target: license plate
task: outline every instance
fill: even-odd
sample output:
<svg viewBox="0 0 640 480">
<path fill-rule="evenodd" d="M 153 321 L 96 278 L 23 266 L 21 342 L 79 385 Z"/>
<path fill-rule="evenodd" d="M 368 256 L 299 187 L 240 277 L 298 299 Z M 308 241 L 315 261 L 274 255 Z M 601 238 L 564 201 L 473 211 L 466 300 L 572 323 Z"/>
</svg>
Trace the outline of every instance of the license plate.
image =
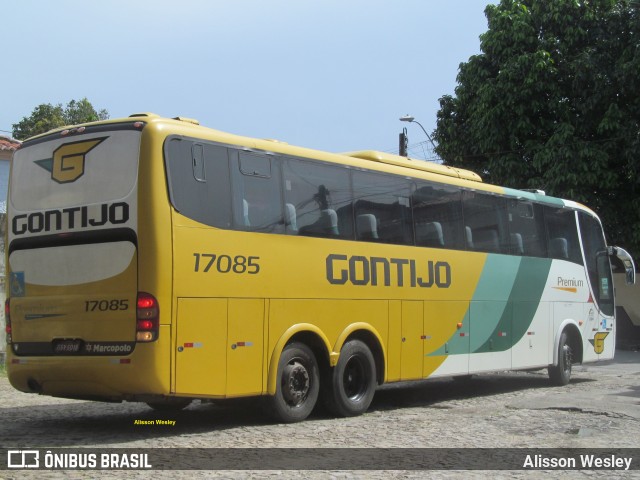
<svg viewBox="0 0 640 480">
<path fill-rule="evenodd" d="M 80 352 L 82 343 L 81 339 L 71 339 L 67 340 L 59 340 L 54 342 L 53 346 L 53 350 L 55 354 L 76 354 Z"/>
</svg>

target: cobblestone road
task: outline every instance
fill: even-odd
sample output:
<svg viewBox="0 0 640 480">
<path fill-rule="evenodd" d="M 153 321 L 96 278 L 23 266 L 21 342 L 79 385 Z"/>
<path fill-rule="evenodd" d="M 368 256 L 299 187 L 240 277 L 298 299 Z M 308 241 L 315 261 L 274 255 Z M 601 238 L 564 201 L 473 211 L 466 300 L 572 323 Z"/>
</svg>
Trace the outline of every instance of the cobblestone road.
<svg viewBox="0 0 640 480">
<path fill-rule="evenodd" d="M 21 393 L 13 390 L 4 376 L 0 376 L 0 445 L 10 448 L 25 447 L 120 447 L 131 448 L 164 447 L 381 447 L 437 447 L 458 448 L 473 447 L 550 448 L 565 447 L 588 448 L 609 447 L 640 448 L 640 352 L 618 352 L 615 362 L 574 367 L 573 381 L 566 387 L 550 387 L 545 371 L 477 375 L 465 383 L 442 378 L 379 389 L 368 413 L 357 418 L 335 419 L 321 413 L 315 414 L 305 422 L 291 425 L 274 424 L 252 402 L 229 404 L 203 404 L 196 402 L 183 412 L 160 415 L 139 403 L 113 404 L 66 400 Z M 0 479 L 45 478 L 125 478 L 274 478 L 279 475 L 292 478 L 484 478 L 490 473 L 493 478 L 539 478 L 542 472 L 475 472 L 420 471 L 324 472 L 261 471 L 253 472 L 233 471 L 211 472 L 200 471 L 108 472 L 26 472 L 0 471 Z M 553 477 L 572 478 L 640 478 L 639 472 L 573 472 L 553 472 Z M 165 419 L 175 421 L 175 425 L 152 426 L 135 424 L 135 420 Z"/>
</svg>

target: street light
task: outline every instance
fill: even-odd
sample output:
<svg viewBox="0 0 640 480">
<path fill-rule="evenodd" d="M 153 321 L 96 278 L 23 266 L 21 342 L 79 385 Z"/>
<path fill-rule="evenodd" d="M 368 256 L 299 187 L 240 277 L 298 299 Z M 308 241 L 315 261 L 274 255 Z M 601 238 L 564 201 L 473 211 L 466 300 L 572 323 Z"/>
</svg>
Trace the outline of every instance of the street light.
<svg viewBox="0 0 640 480">
<path fill-rule="evenodd" d="M 410 115 L 406 115 L 399 118 L 400 121 L 414 123 L 418 124 L 420 126 L 427 137 L 429 141 L 435 150 L 436 147 L 432 139 L 425 129 L 419 122 L 414 119 L 416 118 Z"/>
</svg>

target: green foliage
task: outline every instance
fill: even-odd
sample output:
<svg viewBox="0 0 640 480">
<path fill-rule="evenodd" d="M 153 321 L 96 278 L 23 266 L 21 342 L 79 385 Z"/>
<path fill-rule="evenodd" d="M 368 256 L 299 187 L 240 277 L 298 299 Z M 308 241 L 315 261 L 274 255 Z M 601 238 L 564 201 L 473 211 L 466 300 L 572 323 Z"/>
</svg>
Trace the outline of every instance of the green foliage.
<svg viewBox="0 0 640 480">
<path fill-rule="evenodd" d="M 36 107 L 29 117 L 25 117 L 19 122 L 12 126 L 14 138 L 21 140 L 67 125 L 73 125 L 107 119 L 109 116 L 107 110 L 96 111 L 86 97 L 78 101 L 72 100 L 63 108 L 62 104 L 55 105 L 47 104 L 42 104 Z"/>
<path fill-rule="evenodd" d="M 640 254 L 640 88 L 640 7 L 636 0 L 501 0 L 500 4 L 487 6 L 488 30 L 481 37 L 481 52 L 460 65 L 455 95 L 441 97 L 434 136 L 438 143 L 437 153 L 449 164 L 478 171 L 489 182 L 517 188 L 540 188 L 553 195 L 585 203 L 601 216 L 610 242 L 629 248 L 637 258 Z"/>
</svg>

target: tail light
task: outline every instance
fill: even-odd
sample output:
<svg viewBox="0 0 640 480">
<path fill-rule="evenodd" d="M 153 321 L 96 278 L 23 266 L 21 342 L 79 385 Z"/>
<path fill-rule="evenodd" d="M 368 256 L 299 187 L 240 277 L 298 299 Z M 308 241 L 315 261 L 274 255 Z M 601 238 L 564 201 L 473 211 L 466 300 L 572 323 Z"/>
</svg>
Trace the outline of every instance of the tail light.
<svg viewBox="0 0 640 480">
<path fill-rule="evenodd" d="M 137 298 L 136 333 L 136 340 L 139 342 L 151 342 L 157 340 L 159 331 L 159 307 L 158 302 L 154 296 L 148 293 L 143 292 L 139 292 Z"/>
<path fill-rule="evenodd" d="M 12 342 L 12 338 L 11 334 L 12 332 L 11 328 L 10 307 L 10 299 L 7 298 L 5 302 L 5 325 L 6 339 L 6 343 L 9 344 Z"/>
</svg>

